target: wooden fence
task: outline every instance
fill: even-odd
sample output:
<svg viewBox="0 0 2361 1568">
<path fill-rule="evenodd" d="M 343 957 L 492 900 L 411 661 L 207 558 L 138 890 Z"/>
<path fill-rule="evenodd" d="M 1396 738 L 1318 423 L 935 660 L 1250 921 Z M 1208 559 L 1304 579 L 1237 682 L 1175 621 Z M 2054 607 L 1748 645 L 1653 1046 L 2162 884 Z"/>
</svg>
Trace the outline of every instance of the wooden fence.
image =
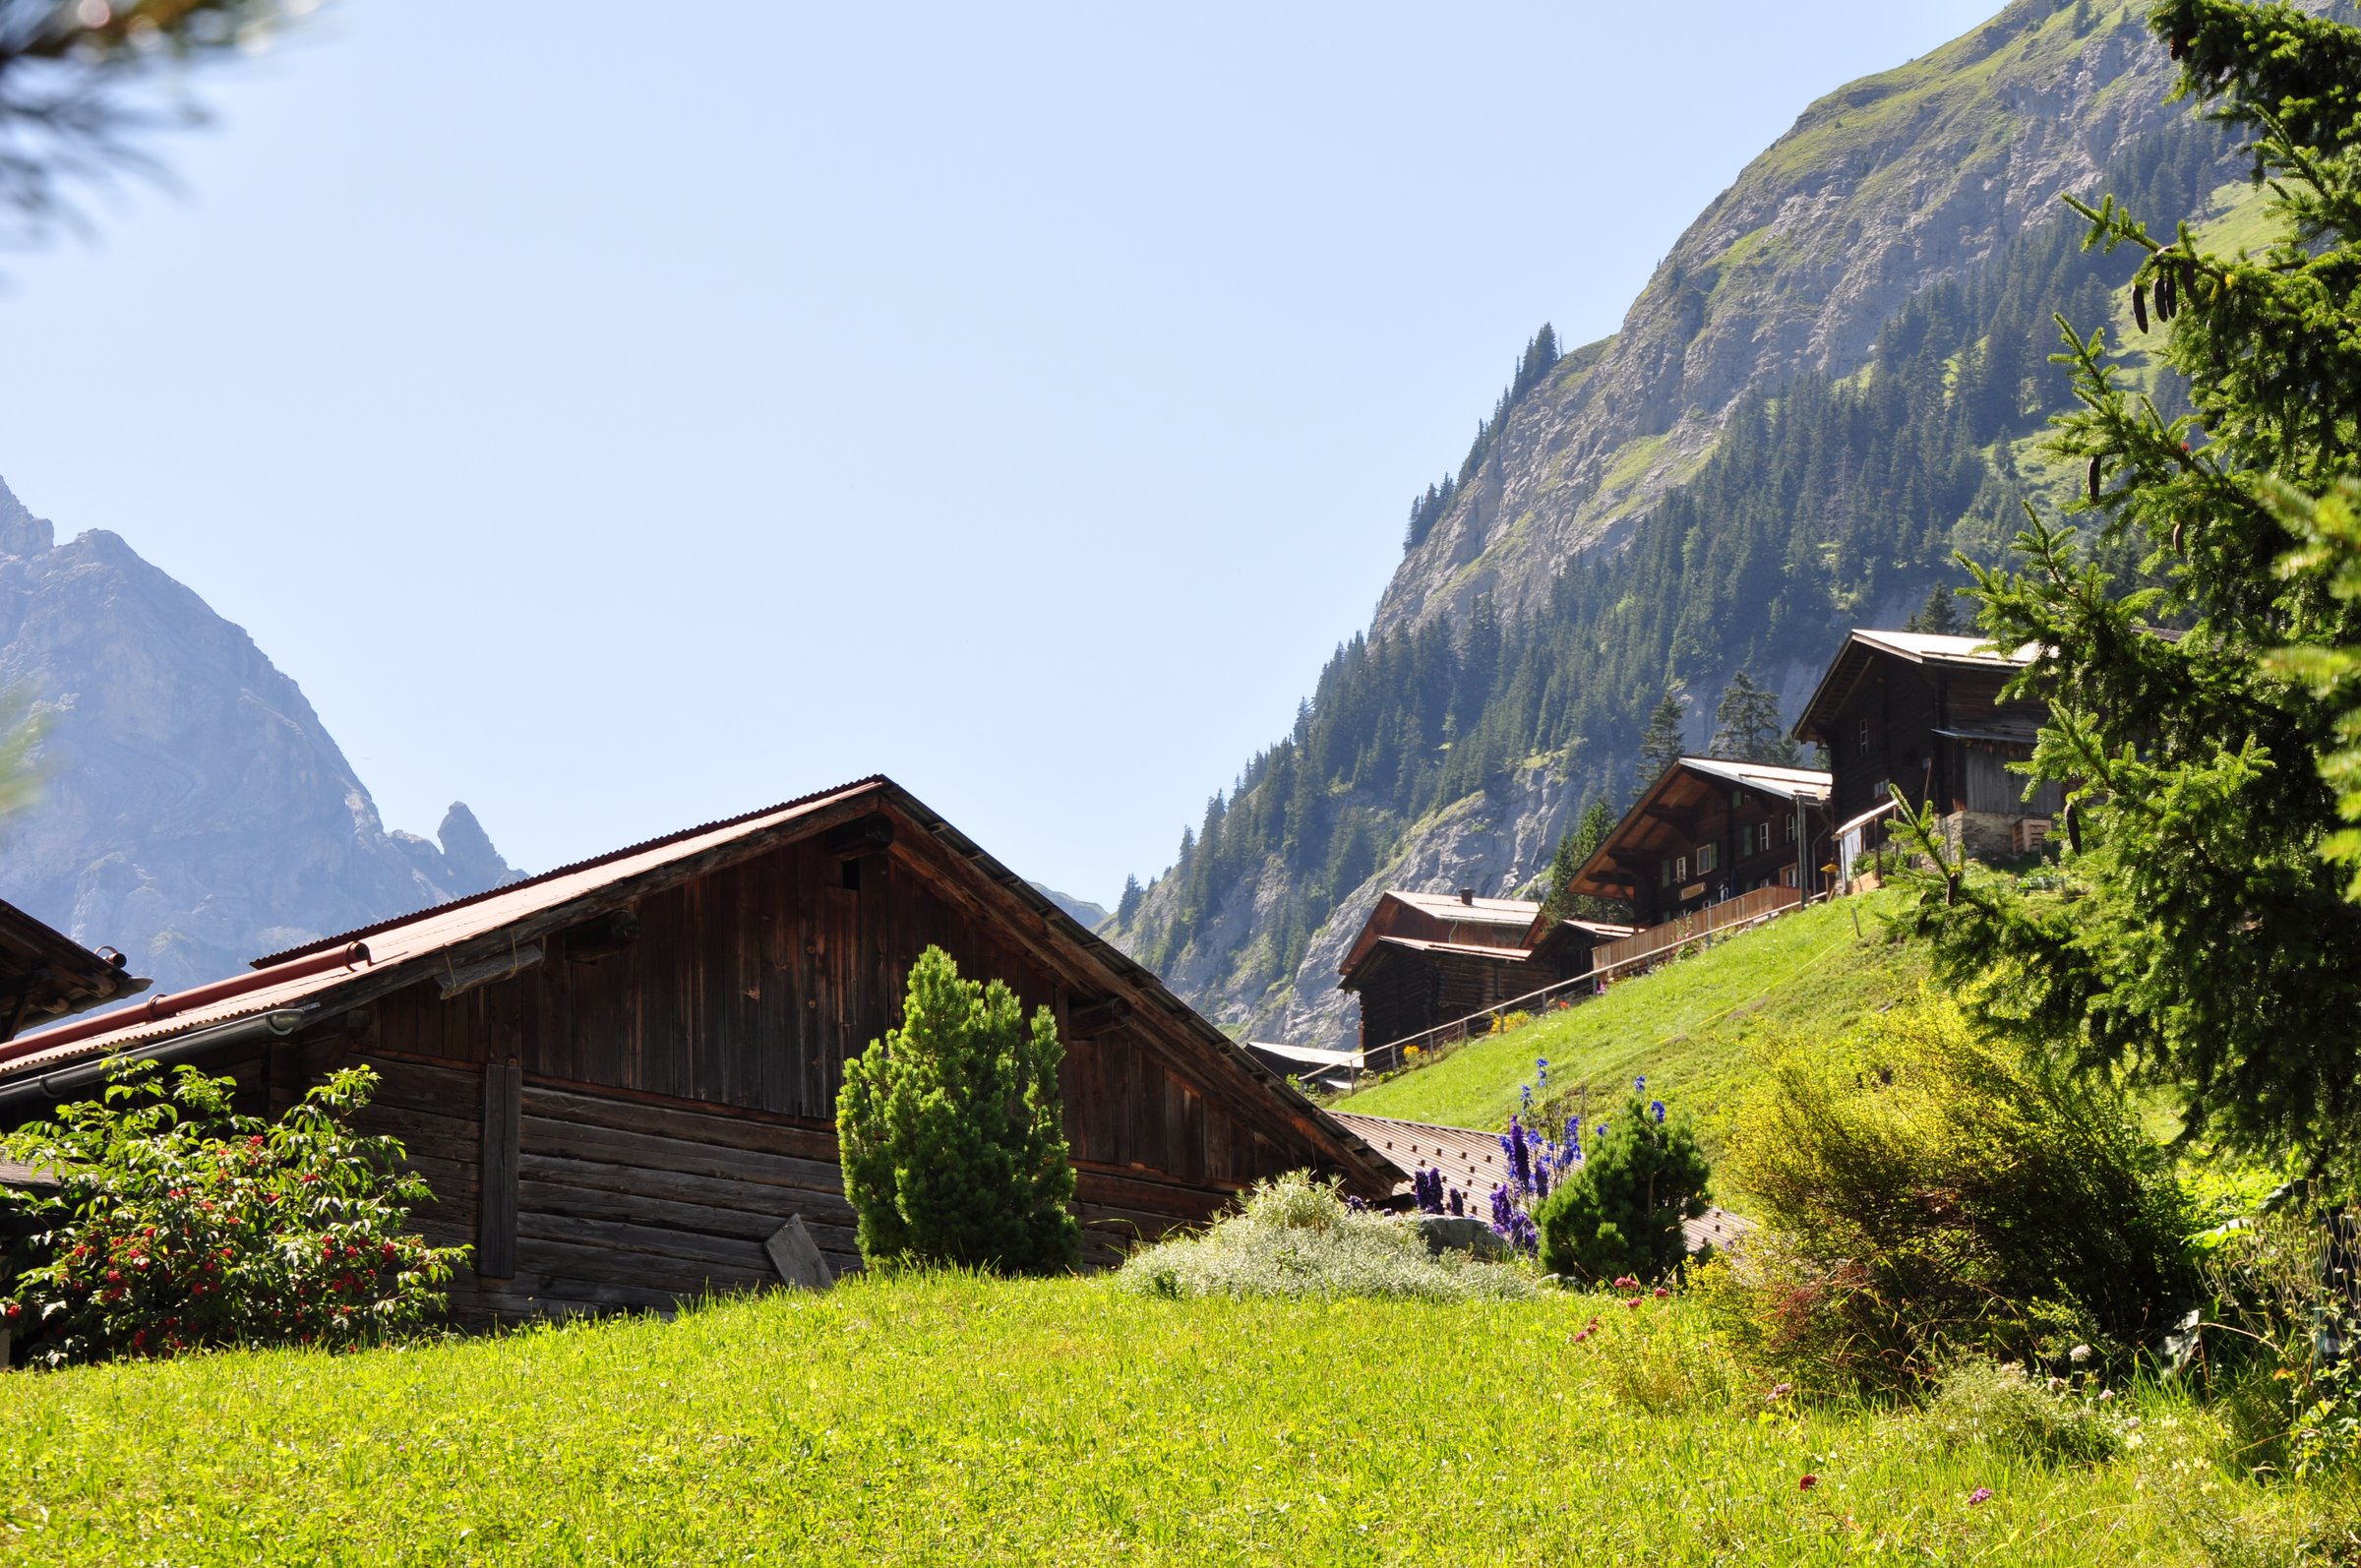
<svg viewBox="0 0 2361 1568">
<path fill-rule="evenodd" d="M 1801 905 L 1798 888 L 1776 885 L 1760 888 L 1594 949 L 1592 973 L 1586 978 L 1603 983 L 1620 973 L 1656 962 L 1687 945 L 1764 921 Z"/>
</svg>

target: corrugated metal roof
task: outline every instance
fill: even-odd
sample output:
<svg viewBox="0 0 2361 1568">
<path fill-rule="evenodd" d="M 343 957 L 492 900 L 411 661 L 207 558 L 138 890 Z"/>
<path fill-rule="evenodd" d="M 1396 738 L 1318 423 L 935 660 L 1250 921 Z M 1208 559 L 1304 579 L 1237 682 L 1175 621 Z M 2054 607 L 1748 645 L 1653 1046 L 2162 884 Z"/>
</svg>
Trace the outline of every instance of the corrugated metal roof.
<svg viewBox="0 0 2361 1568">
<path fill-rule="evenodd" d="M 1479 897 L 1465 903 L 1454 894 L 1433 894 L 1389 889 L 1385 896 L 1398 900 L 1442 920 L 1506 925 L 1529 926 L 1542 907 L 1537 903 L 1521 900 Z"/>
<path fill-rule="evenodd" d="M 1455 943 L 1423 938 L 1392 935 L 1384 935 L 1375 939 L 1372 948 L 1393 945 L 1418 951 L 1467 955 L 1522 963 L 1531 956 L 1531 949 L 1520 946 L 1495 945 L 1480 943 Z"/>
<path fill-rule="evenodd" d="M 254 989 L 151 1023 L 128 1014 L 123 1028 L 71 1043 L 49 1052 L 39 1051 L 39 1033 L 21 1036 L 18 1045 L 31 1050 L 0 1070 L 8 1074 L 44 1070 L 64 1062 L 107 1054 L 208 1025 L 294 1006 L 363 975 L 384 973 L 408 961 L 430 956 L 628 877 L 774 827 L 885 783 L 876 778 L 640 844 L 478 895 L 259 960 Z M 361 968 L 339 967 L 272 983 L 268 969 L 366 936 L 369 961 Z"/>
<path fill-rule="evenodd" d="M 654 837 L 471 895 L 314 940 L 252 960 L 251 968 L 264 969 L 309 953 L 360 939 L 429 917 L 473 906 L 658 849 L 726 829 L 758 825 L 757 820 L 775 817 L 860 791 L 891 784 L 884 775 L 872 775 L 771 806 Z"/>
<path fill-rule="evenodd" d="M 1431 1167 L 1440 1171 L 1446 1183 L 1465 1192 L 1469 1213 L 1488 1219 L 1492 1192 L 1508 1182 L 1506 1160 L 1496 1133 L 1331 1111 L 1330 1115 L 1404 1174 L 1396 1195 L 1408 1194 L 1414 1174 Z M 1719 1208 L 1709 1208 L 1704 1216 L 1683 1223 L 1691 1251 L 1707 1244 L 1724 1247 L 1753 1228 L 1751 1222 Z"/>
<path fill-rule="evenodd" d="M 2029 664 L 2037 651 L 2031 643 L 2011 653 L 2001 650 L 1987 638 L 1897 631 L 1856 629 L 1850 635 L 1860 641 L 1920 663 L 1930 660 L 2013 668 Z"/>
<path fill-rule="evenodd" d="M 1686 768 L 1793 799 L 1825 803 L 1832 789 L 1832 774 L 1824 770 L 1797 768 L 1714 757 L 1684 756 L 1678 760 Z"/>
</svg>

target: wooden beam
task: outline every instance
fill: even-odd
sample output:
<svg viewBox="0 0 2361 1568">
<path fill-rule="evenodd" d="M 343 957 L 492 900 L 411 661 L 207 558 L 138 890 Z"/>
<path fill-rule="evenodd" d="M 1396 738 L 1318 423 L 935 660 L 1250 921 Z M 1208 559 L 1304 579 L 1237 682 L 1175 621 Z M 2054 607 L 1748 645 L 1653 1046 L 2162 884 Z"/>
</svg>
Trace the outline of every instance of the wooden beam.
<svg viewBox="0 0 2361 1568">
<path fill-rule="evenodd" d="M 832 861 L 848 860 L 883 851 L 894 842 L 894 831 L 892 821 L 882 813 L 872 814 L 831 829 L 821 836 L 822 851 Z"/>
<path fill-rule="evenodd" d="M 506 1281 L 514 1278 L 516 1270 L 518 1176 L 521 1121 L 521 1070 L 515 1062 L 488 1062 L 484 1073 L 480 1155 L 480 1208 L 474 1271 L 480 1281 Z"/>
</svg>

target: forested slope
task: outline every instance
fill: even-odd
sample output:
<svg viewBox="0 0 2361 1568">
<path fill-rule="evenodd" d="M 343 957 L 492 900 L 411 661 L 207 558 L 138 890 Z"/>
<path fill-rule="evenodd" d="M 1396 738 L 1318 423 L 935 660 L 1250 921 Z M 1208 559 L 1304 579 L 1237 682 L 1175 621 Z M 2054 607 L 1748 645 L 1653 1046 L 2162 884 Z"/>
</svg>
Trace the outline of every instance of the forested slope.
<svg viewBox="0 0 2361 1568">
<path fill-rule="evenodd" d="M 2036 437 L 2067 392 L 2050 364 L 2056 311 L 2087 327 L 2115 317 L 2130 259 L 2083 252 L 2080 228 L 2054 200 L 2059 189 L 2109 190 L 2163 225 L 2204 212 L 2240 169 L 2216 132 L 2163 109 L 2161 56 L 2127 10 L 2088 5 L 2019 5 L 1958 46 L 1823 102 L 1739 179 L 1665 265 L 1694 270 L 1700 248 L 1721 243 L 1717 286 L 1767 303 L 1756 345 L 1787 336 L 1801 278 L 1846 287 L 1803 248 L 1838 236 L 1912 281 L 1849 351 L 1827 332 L 1791 353 L 1762 349 L 1712 419 L 1690 406 L 1663 431 L 1632 437 L 1585 507 L 1611 491 L 1626 510 L 1584 539 L 1560 529 L 1554 552 L 1520 558 L 1538 523 L 1501 523 L 1496 508 L 1533 463 L 1563 466 L 1582 386 L 1619 372 L 1626 338 L 1662 336 L 1662 272 L 1617 339 L 1560 358 L 1546 329 L 1530 344 L 1462 467 L 1414 504 L 1403 566 L 1371 631 L 1339 647 L 1290 734 L 1256 757 L 1183 836 L 1173 868 L 1118 909 L 1118 938 L 1235 1033 L 1328 1045 L 1352 1029 L 1351 999 L 1334 991 L 1336 961 L 1384 885 L 1514 890 L 1543 869 L 1561 829 L 1590 798 L 1626 799 L 1644 718 L 1668 692 L 1688 706 L 1688 743 L 1703 747 L 1712 701 L 1736 670 L 1752 671 L 1794 709 L 1846 626 L 1899 623 L 1958 577 L 1952 552 L 1994 560 L 2015 531 L 2024 500 L 2065 479 L 2040 468 Z M 2009 200 L 1938 236 L 1921 223 L 1830 225 L 1829 211 L 1895 196 L 1891 170 L 1922 167 L 1930 101 L 1948 135 L 1968 138 L 1991 180 L 2046 184 L 2042 202 Z M 1719 239 L 1732 203 L 1751 210 L 1782 189 L 1810 213 L 1734 248 Z M 1901 140 L 1831 136 L 1843 106 L 1865 93 Z M 1744 318 L 1722 309 L 1690 313 L 1693 351 L 1717 355 Z M 1437 549 L 1466 558 L 1438 578 Z M 2095 123 L 2052 124 L 2061 105 Z"/>
</svg>

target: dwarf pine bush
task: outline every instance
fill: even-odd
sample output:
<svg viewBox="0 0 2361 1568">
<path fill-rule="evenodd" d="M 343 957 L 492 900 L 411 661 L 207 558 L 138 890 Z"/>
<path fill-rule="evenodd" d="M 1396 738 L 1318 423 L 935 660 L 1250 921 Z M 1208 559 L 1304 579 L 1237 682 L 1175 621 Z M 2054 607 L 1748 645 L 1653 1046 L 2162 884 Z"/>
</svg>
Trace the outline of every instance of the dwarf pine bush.
<svg viewBox="0 0 2361 1568">
<path fill-rule="evenodd" d="M 1481 1263 L 1455 1250 L 1431 1258 L 1414 1226 L 1400 1219 L 1349 1208 L 1333 1186 L 1300 1171 L 1262 1181 L 1202 1233 L 1164 1241 L 1131 1254 L 1118 1276 L 1125 1290 L 1171 1298 L 1221 1296 L 1237 1297 L 1365 1297 L 1453 1301 L 1480 1298 L 1522 1298 L 1536 1293 L 1532 1279 L 1514 1267 Z"/>
<path fill-rule="evenodd" d="M 57 1181 L 55 1193 L 17 1198 L 27 1235 L 0 1313 L 33 1364 L 54 1366 L 129 1356 L 163 1357 L 212 1346 L 300 1344 L 339 1349 L 389 1340 L 440 1318 L 445 1287 L 467 1248 L 433 1248 L 407 1230 L 407 1206 L 432 1198 L 425 1181 L 399 1168 L 403 1147 L 391 1137 L 355 1135 L 348 1123 L 374 1092 L 375 1074 L 364 1066 L 336 1072 L 274 1122 L 232 1113 L 233 1081 L 181 1066 L 167 1088 L 151 1060 L 123 1065 L 98 1101 L 64 1106 L 51 1122 L 28 1125 L 5 1140 L 8 1156 Z"/>
<path fill-rule="evenodd" d="M 1038 1008 L 1028 1028 L 1017 997 L 1004 983 L 963 980 L 953 959 L 940 947 L 929 946 L 909 972 L 903 1023 L 847 1064 L 836 1112 L 846 1195 L 857 1214 L 861 1253 L 872 1264 L 944 1262 L 1013 1273 L 1049 1273 L 1071 1267 L 1079 1255 L 1079 1225 L 1067 1208 L 1075 1192 L 1058 1077 L 1062 1051 L 1050 1010 Z"/>
</svg>

